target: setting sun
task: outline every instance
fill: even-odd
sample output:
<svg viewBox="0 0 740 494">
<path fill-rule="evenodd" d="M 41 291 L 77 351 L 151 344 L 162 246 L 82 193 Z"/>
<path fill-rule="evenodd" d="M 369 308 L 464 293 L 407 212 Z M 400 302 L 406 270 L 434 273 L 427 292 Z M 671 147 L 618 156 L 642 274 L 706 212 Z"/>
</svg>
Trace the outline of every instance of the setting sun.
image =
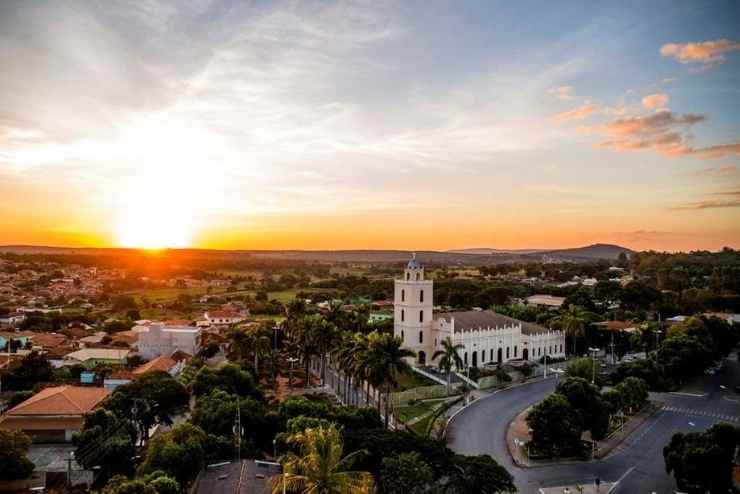
<svg viewBox="0 0 740 494">
<path fill-rule="evenodd" d="M 139 196 L 126 208 L 120 212 L 115 228 L 116 244 L 122 247 L 128 247 L 152 249 L 169 248 L 179 248 L 191 246 L 194 224 L 186 206 L 170 197 L 153 193 L 144 197 Z"/>
</svg>

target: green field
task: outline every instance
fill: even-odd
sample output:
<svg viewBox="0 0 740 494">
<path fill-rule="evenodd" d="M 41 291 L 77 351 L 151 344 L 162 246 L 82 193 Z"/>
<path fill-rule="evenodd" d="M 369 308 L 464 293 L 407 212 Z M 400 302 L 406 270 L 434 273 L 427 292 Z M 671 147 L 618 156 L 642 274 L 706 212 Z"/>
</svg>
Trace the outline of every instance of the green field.
<svg viewBox="0 0 740 494">
<path fill-rule="evenodd" d="M 399 407 L 394 407 L 394 414 L 400 419 L 405 422 L 429 412 L 437 406 L 441 402 L 437 401 L 426 401 L 424 402 L 420 402 L 414 405 Z"/>
<path fill-rule="evenodd" d="M 213 288 L 210 292 L 205 288 L 198 287 L 196 288 L 156 288 L 138 291 L 130 292 L 129 295 L 133 296 L 137 303 L 141 303 L 142 299 L 147 298 L 150 302 L 165 303 L 175 301 L 179 295 L 189 295 L 195 298 L 198 298 L 206 294 L 222 296 L 236 296 L 251 295 L 253 298 L 257 292 L 253 290 L 247 290 L 227 291 L 226 288 Z M 284 290 L 286 291 L 268 292 L 268 299 L 275 299 L 285 304 L 293 300 L 296 296 L 297 290 Z"/>
<path fill-rule="evenodd" d="M 392 391 L 396 392 L 403 391 L 423 386 L 429 386 L 436 385 L 437 383 L 413 371 L 411 372 L 402 374 L 398 376 L 398 386 Z"/>
</svg>

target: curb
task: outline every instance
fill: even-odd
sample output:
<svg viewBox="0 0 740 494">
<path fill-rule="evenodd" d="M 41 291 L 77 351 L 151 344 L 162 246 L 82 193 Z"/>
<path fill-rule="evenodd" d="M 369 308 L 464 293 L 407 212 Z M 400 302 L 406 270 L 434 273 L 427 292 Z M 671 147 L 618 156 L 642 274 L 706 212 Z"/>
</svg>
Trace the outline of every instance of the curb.
<svg viewBox="0 0 740 494">
<path fill-rule="evenodd" d="M 443 436 L 446 437 L 448 429 L 453 420 L 463 411 L 471 406 L 494 396 L 499 393 L 510 389 L 540 382 L 554 378 L 549 376 L 546 378 L 537 378 L 499 389 L 467 404 L 455 411 L 448 419 L 443 432 Z"/>
</svg>

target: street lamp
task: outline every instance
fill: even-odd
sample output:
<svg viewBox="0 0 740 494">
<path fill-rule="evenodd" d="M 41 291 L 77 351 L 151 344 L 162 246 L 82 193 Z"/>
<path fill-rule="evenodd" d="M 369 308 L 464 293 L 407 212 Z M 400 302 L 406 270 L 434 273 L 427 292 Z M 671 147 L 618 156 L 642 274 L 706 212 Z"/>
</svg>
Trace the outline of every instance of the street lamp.
<svg viewBox="0 0 740 494">
<path fill-rule="evenodd" d="M 601 350 L 598 348 L 589 347 L 588 349 L 590 353 L 591 351 L 592 357 L 592 384 L 595 384 L 595 368 L 596 370 L 595 362 L 595 358 L 596 354 Z"/>
<path fill-rule="evenodd" d="M 659 336 L 664 332 L 661 330 L 655 330 L 656 341 L 656 345 L 655 347 L 656 351 L 658 350 L 659 342 Z M 647 359 L 647 356 L 646 357 Z"/>
<path fill-rule="evenodd" d="M 291 357 L 286 360 L 290 363 L 289 380 L 289 390 L 292 391 L 293 375 L 293 364 L 299 360 L 298 358 Z"/>
</svg>

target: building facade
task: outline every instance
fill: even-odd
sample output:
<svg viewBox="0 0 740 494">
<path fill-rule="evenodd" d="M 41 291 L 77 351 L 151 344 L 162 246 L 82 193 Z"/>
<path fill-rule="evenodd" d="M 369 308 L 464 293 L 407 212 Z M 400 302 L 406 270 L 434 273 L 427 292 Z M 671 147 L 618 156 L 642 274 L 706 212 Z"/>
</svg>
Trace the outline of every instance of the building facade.
<svg viewBox="0 0 740 494">
<path fill-rule="evenodd" d="M 196 354 L 200 346 L 201 329 L 196 327 L 188 326 L 166 326 L 162 324 L 151 324 L 146 331 L 142 331 L 138 333 L 138 352 L 140 356 L 148 360 L 164 355 L 169 356 L 178 350 L 186 353 L 192 356 Z"/>
<path fill-rule="evenodd" d="M 463 311 L 434 314 L 433 299 L 433 281 L 425 278 L 424 269 L 414 256 L 405 269 L 402 278 L 394 281 L 394 335 L 402 339 L 404 346 L 417 353 L 416 364 L 429 365 L 434 352 L 441 348 L 441 341 L 449 337 L 454 344 L 463 344 L 460 354 L 466 366 L 477 367 L 486 364 L 498 364 L 513 360 L 539 360 L 545 356 L 557 358 L 565 356 L 565 335 L 560 331 L 554 331 L 538 325 L 521 321 L 492 311 L 482 310 Z"/>
</svg>

